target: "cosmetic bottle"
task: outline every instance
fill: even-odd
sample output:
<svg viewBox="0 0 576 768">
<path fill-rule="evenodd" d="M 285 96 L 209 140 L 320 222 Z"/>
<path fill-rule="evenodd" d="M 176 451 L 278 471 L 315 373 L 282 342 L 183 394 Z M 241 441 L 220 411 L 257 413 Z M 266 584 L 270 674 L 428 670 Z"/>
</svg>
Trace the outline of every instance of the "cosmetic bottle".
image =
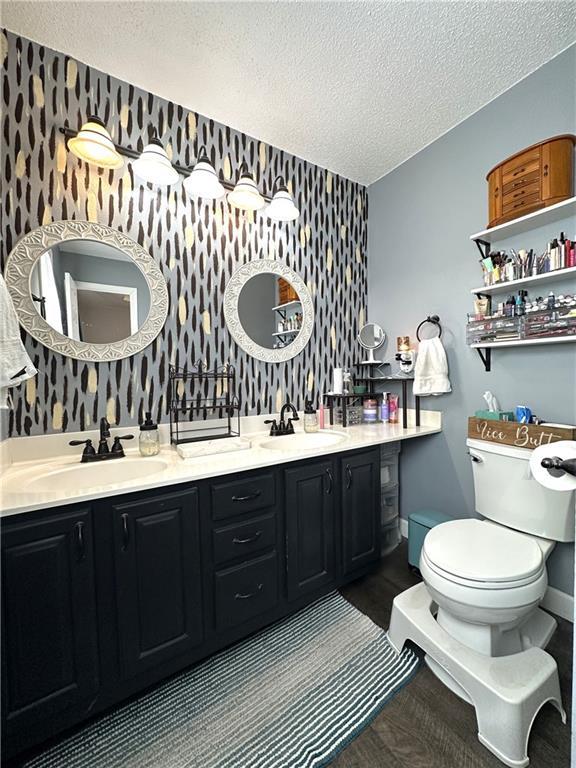
<svg viewBox="0 0 576 768">
<path fill-rule="evenodd" d="M 152 421 L 151 412 L 147 412 L 145 421 L 140 425 L 139 448 L 141 455 L 147 457 L 157 455 L 160 450 L 160 445 L 158 425 Z"/>
<path fill-rule="evenodd" d="M 505 316 L 510 317 L 514 317 L 515 309 L 515 301 L 512 295 L 506 300 L 505 311 Z"/>
<path fill-rule="evenodd" d="M 554 309 L 555 307 L 555 296 L 554 294 L 551 290 L 548 296 L 546 306 L 547 309 Z"/>
<path fill-rule="evenodd" d="M 324 407 L 322 403 L 321 403 L 319 407 L 319 428 L 324 430 L 325 426 L 325 416 Z"/>
<path fill-rule="evenodd" d="M 305 404 L 304 417 L 304 431 L 307 433 L 313 433 L 318 431 L 319 427 L 317 414 L 310 400 L 306 400 Z"/>
<path fill-rule="evenodd" d="M 384 392 L 382 396 L 382 400 L 380 408 L 380 418 L 381 422 L 385 423 L 389 423 L 389 412 L 388 397 L 388 393 Z"/>
</svg>

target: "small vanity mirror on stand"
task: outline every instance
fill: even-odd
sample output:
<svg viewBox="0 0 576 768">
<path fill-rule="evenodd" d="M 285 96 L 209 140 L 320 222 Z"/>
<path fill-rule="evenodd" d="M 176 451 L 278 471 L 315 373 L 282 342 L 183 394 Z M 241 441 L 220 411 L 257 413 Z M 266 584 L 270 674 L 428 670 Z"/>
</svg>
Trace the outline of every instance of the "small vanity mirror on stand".
<svg viewBox="0 0 576 768">
<path fill-rule="evenodd" d="M 29 334 L 54 351 L 80 360 L 109 361 L 131 356 L 148 346 L 159 333 L 166 319 L 168 306 L 167 287 L 162 274 L 152 258 L 142 247 L 121 233 L 106 226 L 78 221 L 60 221 L 44 226 L 22 237 L 8 258 L 5 277 L 20 322 Z"/>
<path fill-rule="evenodd" d="M 226 288 L 224 300 L 224 313 L 228 329 L 239 346 L 254 357 L 265 362 L 284 362 L 299 354 L 309 341 L 314 323 L 314 312 L 310 292 L 301 277 L 287 266 L 275 261 L 263 259 L 246 263 L 233 274 Z"/>
<path fill-rule="evenodd" d="M 374 359 L 374 350 L 382 346 L 385 342 L 386 336 L 383 330 L 378 324 L 372 323 L 366 323 L 360 330 L 357 338 L 359 343 L 368 353 L 367 359 L 363 360 L 361 364 L 382 364 L 382 361 Z"/>
</svg>

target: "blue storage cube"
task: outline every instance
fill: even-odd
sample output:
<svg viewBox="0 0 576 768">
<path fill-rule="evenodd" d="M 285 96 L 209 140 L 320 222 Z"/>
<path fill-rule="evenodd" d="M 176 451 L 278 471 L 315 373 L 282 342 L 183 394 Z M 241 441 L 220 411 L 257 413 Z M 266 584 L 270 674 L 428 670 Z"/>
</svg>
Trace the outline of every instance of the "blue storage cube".
<svg viewBox="0 0 576 768">
<path fill-rule="evenodd" d="M 423 545 L 424 539 L 429 530 L 439 524 L 455 519 L 444 513 L 433 510 L 420 510 L 409 515 L 408 534 L 408 544 L 409 552 L 408 559 L 411 566 L 419 568 L 420 553 Z"/>
</svg>

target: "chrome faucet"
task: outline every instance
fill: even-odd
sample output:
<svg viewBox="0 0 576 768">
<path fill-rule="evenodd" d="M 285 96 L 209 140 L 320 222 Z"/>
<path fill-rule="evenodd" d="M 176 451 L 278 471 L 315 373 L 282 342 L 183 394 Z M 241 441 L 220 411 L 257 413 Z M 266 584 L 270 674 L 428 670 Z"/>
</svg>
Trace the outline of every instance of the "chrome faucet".
<svg viewBox="0 0 576 768">
<path fill-rule="evenodd" d="M 294 434 L 293 421 L 298 421 L 299 417 L 294 405 L 288 400 L 282 407 L 280 413 L 280 420 L 278 424 L 275 419 L 265 420 L 264 424 L 271 424 L 269 436 L 281 436 Z M 285 414 L 288 409 L 294 414 L 285 422 Z"/>
<path fill-rule="evenodd" d="M 85 447 L 82 453 L 81 463 L 85 463 L 104 460 L 124 457 L 125 455 L 123 447 L 121 443 L 122 440 L 129 440 L 134 438 L 134 434 L 128 434 L 114 437 L 113 444 L 111 450 L 108 444 L 108 439 L 110 436 L 110 424 L 104 416 L 100 421 L 100 437 L 97 453 L 94 447 L 91 439 L 83 440 L 73 440 L 69 442 L 70 446 L 84 445 Z"/>
</svg>

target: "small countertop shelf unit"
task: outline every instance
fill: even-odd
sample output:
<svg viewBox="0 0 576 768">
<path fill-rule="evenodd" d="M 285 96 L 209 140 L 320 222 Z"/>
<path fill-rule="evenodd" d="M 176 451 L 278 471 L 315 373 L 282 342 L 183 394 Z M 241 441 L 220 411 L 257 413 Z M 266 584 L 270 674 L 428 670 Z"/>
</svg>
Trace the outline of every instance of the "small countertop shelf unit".
<svg viewBox="0 0 576 768">
<path fill-rule="evenodd" d="M 571 336 L 557 337 L 547 337 L 527 339 L 521 339 L 504 341 L 484 342 L 470 344 L 469 346 L 474 349 L 478 349 L 502 347 L 523 346 L 528 346 L 572 342 L 576 342 L 576 335 Z"/>
<path fill-rule="evenodd" d="M 572 216 L 576 216 L 576 196 L 561 202 L 488 229 L 470 235 L 470 240 L 485 243 L 491 243 L 512 237 L 538 227 Z"/>
<path fill-rule="evenodd" d="M 499 293 L 505 293 L 512 289 L 519 287 L 526 286 L 542 282 L 560 280 L 571 276 L 576 278 L 576 267 L 570 267 L 543 273 L 536 275 L 509 281 L 504 281 L 487 286 L 471 289 L 471 293 L 477 295 L 487 295 Z"/>
</svg>

